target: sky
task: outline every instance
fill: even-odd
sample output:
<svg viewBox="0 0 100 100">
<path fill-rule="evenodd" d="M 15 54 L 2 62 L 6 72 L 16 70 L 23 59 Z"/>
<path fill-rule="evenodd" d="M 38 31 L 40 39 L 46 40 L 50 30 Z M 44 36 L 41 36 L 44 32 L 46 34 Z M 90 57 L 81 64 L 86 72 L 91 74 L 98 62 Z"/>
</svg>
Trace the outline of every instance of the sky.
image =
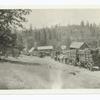
<svg viewBox="0 0 100 100">
<path fill-rule="evenodd" d="M 45 27 L 49 26 L 48 27 L 56 25 L 56 24 L 61 25 L 76 24 L 80 24 L 80 23 L 82 20 L 85 21 L 85 24 L 88 20 L 90 23 L 94 23 L 95 22 L 96 24 L 100 24 L 100 9 L 33 9 L 30 15 L 27 16 L 28 22 L 25 23 L 26 28 L 28 28 L 31 24 L 33 28 L 40 28 Z"/>
</svg>

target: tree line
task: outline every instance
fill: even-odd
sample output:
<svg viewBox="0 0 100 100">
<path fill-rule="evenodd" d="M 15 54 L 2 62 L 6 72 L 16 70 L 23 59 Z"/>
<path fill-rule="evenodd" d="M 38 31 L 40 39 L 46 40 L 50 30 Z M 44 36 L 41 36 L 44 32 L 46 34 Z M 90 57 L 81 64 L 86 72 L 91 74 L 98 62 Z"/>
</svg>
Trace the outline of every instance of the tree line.
<svg viewBox="0 0 100 100">
<path fill-rule="evenodd" d="M 62 45 L 66 45 L 68 49 L 72 41 L 74 41 L 87 42 L 90 46 L 91 47 L 93 48 L 98 47 L 100 46 L 100 26 L 95 24 L 96 23 L 89 23 L 87 20 L 86 24 L 84 21 L 81 21 L 79 25 L 70 25 L 64 26 L 56 25 L 51 27 L 47 27 L 38 29 L 38 28 L 33 29 L 32 25 L 31 24 L 29 29 L 26 29 L 21 32 L 22 34 L 22 40 L 24 44 L 22 45 L 25 47 L 29 49 L 35 45 L 35 43 L 39 46 L 49 45 L 53 45 L 55 48 L 59 48 Z"/>
<path fill-rule="evenodd" d="M 10 48 L 11 53 L 14 53 L 14 50 L 17 49 L 20 51 L 24 48 L 30 49 L 31 48 L 34 46 L 43 46 L 50 45 L 55 46 L 53 47 L 57 49 L 62 45 L 66 45 L 68 49 L 72 41 L 78 41 L 87 42 L 92 48 L 99 47 L 100 45 L 100 26 L 95 24 L 96 23 L 90 23 L 87 21 L 88 22 L 81 21 L 79 25 L 73 24 L 74 25 L 69 25 L 65 26 L 57 25 L 49 27 L 39 28 L 33 28 L 31 24 L 29 29 L 27 29 L 23 28 L 23 24 L 22 23 L 27 21 L 26 16 L 27 14 L 28 16 L 31 12 L 31 10 L 29 9 L 1 9 L 0 12 L 0 54 L 4 54 L 5 55 L 9 50 Z M 19 31 L 18 29 L 19 27 L 23 29 Z"/>
</svg>

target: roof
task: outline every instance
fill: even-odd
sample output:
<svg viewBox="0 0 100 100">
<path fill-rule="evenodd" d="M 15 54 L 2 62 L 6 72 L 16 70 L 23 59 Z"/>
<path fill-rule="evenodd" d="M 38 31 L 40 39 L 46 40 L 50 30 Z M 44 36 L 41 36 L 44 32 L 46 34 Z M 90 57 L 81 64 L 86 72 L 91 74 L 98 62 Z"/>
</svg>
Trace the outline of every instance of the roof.
<svg viewBox="0 0 100 100">
<path fill-rule="evenodd" d="M 29 53 L 33 51 L 35 48 L 33 46 L 29 51 Z"/>
<path fill-rule="evenodd" d="M 41 46 L 36 49 L 41 50 L 48 50 L 48 49 L 52 50 L 53 48 L 53 46 Z"/>
<path fill-rule="evenodd" d="M 81 46 L 86 42 L 73 42 L 70 46 L 70 48 L 74 48 L 77 49 L 81 48 Z"/>
</svg>

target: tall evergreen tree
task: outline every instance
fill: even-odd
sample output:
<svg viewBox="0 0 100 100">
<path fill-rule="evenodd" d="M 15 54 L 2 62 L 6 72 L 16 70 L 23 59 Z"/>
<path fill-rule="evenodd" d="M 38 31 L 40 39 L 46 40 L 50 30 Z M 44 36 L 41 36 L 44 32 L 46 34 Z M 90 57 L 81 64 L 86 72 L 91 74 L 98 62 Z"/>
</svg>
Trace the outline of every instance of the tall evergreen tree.
<svg viewBox="0 0 100 100">
<path fill-rule="evenodd" d="M 16 41 L 17 37 L 16 34 L 12 34 L 12 28 L 16 27 L 14 28 L 21 27 L 22 29 L 23 25 L 22 22 L 25 22 L 26 20 L 25 16 L 29 14 L 31 10 L 19 9 L 1 9 L 0 12 L 0 50 L 5 53 L 5 51 L 6 51 L 8 47 L 13 48 L 15 45 L 16 47 Z"/>
</svg>

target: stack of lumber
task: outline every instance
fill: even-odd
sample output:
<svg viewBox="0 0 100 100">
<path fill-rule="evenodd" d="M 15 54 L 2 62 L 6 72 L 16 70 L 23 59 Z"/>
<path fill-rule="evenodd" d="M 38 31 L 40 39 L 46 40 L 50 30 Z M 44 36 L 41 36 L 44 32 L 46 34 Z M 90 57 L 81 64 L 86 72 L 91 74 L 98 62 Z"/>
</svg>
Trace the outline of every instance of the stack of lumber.
<svg viewBox="0 0 100 100">
<path fill-rule="evenodd" d="M 84 62 L 88 62 L 86 61 L 91 62 L 92 62 L 93 59 L 92 58 L 91 50 L 87 49 L 83 50 L 79 50 L 78 54 L 79 56 L 79 60 Z"/>
</svg>

